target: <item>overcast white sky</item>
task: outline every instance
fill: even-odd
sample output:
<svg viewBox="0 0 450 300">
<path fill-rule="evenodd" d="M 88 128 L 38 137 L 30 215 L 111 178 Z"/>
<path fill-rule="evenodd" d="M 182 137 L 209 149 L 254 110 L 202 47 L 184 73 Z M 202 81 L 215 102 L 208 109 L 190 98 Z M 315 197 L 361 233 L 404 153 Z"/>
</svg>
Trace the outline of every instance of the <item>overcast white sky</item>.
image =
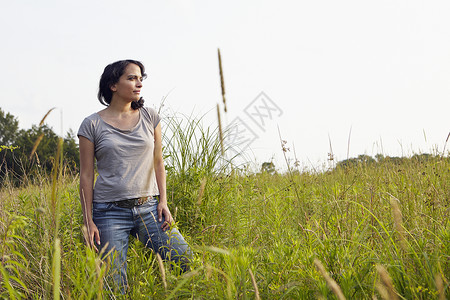
<svg viewBox="0 0 450 300">
<path fill-rule="evenodd" d="M 297 158 L 304 166 L 326 163 L 330 137 L 335 157 L 340 160 L 361 154 L 408 155 L 442 149 L 449 131 L 450 63 L 450 1 L 397 1 L 326 0 L 320 1 L 211 1 L 168 0 L 164 1 L 92 1 L 32 0 L 12 1 L 0 0 L 0 53 L 3 60 L 3 70 L 0 74 L 0 108 L 18 117 L 21 128 L 37 124 L 50 107 L 59 107 L 49 117 L 47 122 L 57 133 L 61 133 L 61 110 L 63 114 L 63 131 L 76 130 L 84 117 L 103 108 L 96 98 L 98 79 L 106 65 L 116 60 L 130 58 L 141 60 L 147 67 L 148 78 L 144 83 L 143 95 L 147 105 L 158 107 L 161 99 L 167 95 L 166 108 L 185 114 L 204 115 L 207 123 L 216 125 L 216 103 L 222 102 L 216 49 L 221 48 L 229 113 L 223 118 L 229 123 L 238 118 L 255 137 L 249 146 L 257 163 L 274 159 L 276 166 L 284 165 L 277 129 L 277 125 L 292 151 L 294 144 Z M 269 116 L 258 96 L 261 92 L 274 110 L 261 127 L 246 113 L 258 108 L 260 113 Z M 348 139 L 351 130 L 349 150 Z"/>
</svg>

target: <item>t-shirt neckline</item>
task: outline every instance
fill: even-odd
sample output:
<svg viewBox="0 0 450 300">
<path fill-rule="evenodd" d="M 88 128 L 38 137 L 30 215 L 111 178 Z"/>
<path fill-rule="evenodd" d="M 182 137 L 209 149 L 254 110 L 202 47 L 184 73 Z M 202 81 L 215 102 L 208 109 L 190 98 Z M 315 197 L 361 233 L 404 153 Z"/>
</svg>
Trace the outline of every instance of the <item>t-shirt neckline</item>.
<svg viewBox="0 0 450 300">
<path fill-rule="evenodd" d="M 138 127 L 141 122 L 142 117 L 140 109 L 138 109 L 139 114 L 139 118 L 137 122 L 132 128 L 124 130 L 116 127 L 110 124 L 104 120 L 103 119 L 98 112 L 95 113 L 100 120 L 107 126 L 112 128 L 118 131 L 126 133 L 132 132 Z"/>
</svg>

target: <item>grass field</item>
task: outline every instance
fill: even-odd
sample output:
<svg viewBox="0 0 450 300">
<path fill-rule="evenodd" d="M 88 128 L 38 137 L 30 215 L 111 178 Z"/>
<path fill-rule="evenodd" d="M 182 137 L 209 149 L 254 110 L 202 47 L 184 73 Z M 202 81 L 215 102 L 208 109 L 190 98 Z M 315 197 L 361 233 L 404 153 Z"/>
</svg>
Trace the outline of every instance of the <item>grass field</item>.
<svg viewBox="0 0 450 300">
<path fill-rule="evenodd" d="M 36 177 L 33 184 L 18 188 L 6 184 L 1 188 L 0 213 L 0 296 L 9 299 L 45 299 L 52 298 L 73 299 L 301 299 L 445 299 L 449 297 L 450 259 L 450 159 L 433 156 L 424 161 L 406 159 L 400 163 L 387 160 L 373 164 L 362 164 L 316 173 L 292 169 L 284 174 L 248 174 L 244 172 L 218 170 L 208 166 L 208 162 L 200 163 L 170 161 L 172 168 L 168 168 L 168 188 L 169 204 L 178 226 L 195 252 L 190 272 L 180 275 L 166 262 L 159 264 L 157 257 L 132 238 L 128 255 L 128 273 L 130 289 L 126 296 L 110 292 L 105 278 L 109 266 L 100 260 L 98 254 L 84 246 L 82 230 L 82 217 L 78 193 L 78 178 L 55 171 L 52 177 Z"/>
</svg>

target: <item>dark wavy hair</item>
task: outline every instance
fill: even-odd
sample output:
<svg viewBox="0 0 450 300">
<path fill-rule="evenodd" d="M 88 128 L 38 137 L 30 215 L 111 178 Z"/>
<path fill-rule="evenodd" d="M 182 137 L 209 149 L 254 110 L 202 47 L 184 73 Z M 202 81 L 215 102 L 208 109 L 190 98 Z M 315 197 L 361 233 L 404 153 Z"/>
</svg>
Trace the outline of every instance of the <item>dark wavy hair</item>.
<svg viewBox="0 0 450 300">
<path fill-rule="evenodd" d="M 130 64 L 134 64 L 140 67 L 143 78 L 146 78 L 145 69 L 144 65 L 139 61 L 127 59 L 128 60 L 123 60 L 117 61 L 106 66 L 100 79 L 99 85 L 99 89 L 97 97 L 102 105 L 109 106 L 111 102 L 113 93 L 112 92 L 111 87 L 118 82 L 120 77 L 122 76 L 124 72 L 126 67 Z M 142 97 L 137 101 L 133 101 L 130 106 L 134 109 L 138 109 L 144 106 L 144 100 Z"/>
</svg>

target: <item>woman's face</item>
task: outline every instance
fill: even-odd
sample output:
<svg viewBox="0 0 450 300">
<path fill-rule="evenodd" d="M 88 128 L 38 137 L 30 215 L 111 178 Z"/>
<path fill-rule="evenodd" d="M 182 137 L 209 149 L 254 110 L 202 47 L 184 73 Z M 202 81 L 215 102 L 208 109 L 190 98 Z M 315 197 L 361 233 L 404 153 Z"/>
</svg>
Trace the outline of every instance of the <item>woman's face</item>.
<svg viewBox="0 0 450 300">
<path fill-rule="evenodd" d="M 143 78 L 139 66 L 135 64 L 128 64 L 118 82 L 110 87 L 113 92 L 113 99 L 117 97 L 126 101 L 136 101 L 140 99 L 140 91 L 142 87 L 142 82 Z"/>
</svg>

